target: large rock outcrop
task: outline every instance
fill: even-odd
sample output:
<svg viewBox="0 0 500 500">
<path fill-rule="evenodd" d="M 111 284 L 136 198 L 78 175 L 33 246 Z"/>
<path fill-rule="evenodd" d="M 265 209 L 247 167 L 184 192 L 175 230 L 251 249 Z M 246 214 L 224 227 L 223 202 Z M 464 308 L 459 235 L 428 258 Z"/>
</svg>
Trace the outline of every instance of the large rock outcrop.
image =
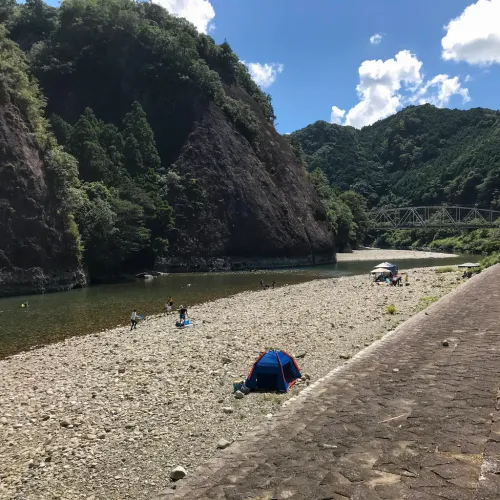
<svg viewBox="0 0 500 500">
<path fill-rule="evenodd" d="M 49 14 L 57 17 L 57 22 L 49 23 L 39 50 L 30 52 L 30 70 L 37 79 L 47 102 L 47 116 L 51 117 L 58 140 L 80 163 L 80 179 L 85 182 L 100 182 L 113 192 L 114 207 L 109 210 L 121 216 L 109 216 L 108 234 L 117 234 L 117 249 L 127 251 L 117 271 L 124 272 L 156 265 L 161 268 L 191 270 L 238 268 L 321 263 L 334 260 L 334 238 L 326 219 L 326 213 L 303 167 L 288 144 L 273 128 L 274 113 L 270 98 L 259 88 L 227 42 L 217 45 L 211 37 L 198 33 L 194 26 L 150 2 L 106 1 L 69 3 Z M 141 126 L 125 125 L 125 119 L 136 102 L 145 115 Z M 84 113 L 93 114 L 103 123 L 95 127 L 87 117 L 79 125 L 81 135 L 71 136 Z M 23 48 L 34 42 L 14 28 L 11 35 Z M 89 218 L 79 218 L 80 234 L 84 234 Z M 129 237 L 128 229 L 140 227 L 144 232 Z M 157 155 L 161 161 L 148 164 L 142 159 Z M 144 140 L 150 126 L 155 140 Z M 33 14 L 28 6 L 20 8 L 28 16 Z M 175 218 L 175 225 L 170 223 L 171 212 Z M 139 112 L 133 120 L 138 125 Z M 129 175 L 130 183 L 122 182 Z"/>
<path fill-rule="evenodd" d="M 197 186 L 175 201 L 176 233 L 171 242 L 171 257 L 159 263 L 161 267 L 191 269 L 229 269 L 319 264 L 334 261 L 334 239 L 326 221 L 326 212 L 308 178 L 305 169 L 298 161 L 290 146 L 264 117 L 260 108 L 242 89 L 231 88 L 231 96 L 247 103 L 259 119 L 260 131 L 256 139 L 250 142 L 240 133 L 217 106 L 210 104 L 196 123 L 173 167 L 181 176 L 192 179 Z"/>
<path fill-rule="evenodd" d="M 60 218 L 58 214 L 58 208 L 51 196 L 46 177 L 42 155 L 34 140 L 30 131 L 17 108 L 8 102 L 0 102 L 0 296 L 27 293 L 62 290 L 85 284 L 86 279 L 70 246 Z"/>
</svg>

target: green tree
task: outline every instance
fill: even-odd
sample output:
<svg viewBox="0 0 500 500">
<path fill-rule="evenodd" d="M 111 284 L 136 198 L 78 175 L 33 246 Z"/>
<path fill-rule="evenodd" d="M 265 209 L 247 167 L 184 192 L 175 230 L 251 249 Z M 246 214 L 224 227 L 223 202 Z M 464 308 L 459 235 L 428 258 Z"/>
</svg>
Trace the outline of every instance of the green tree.
<svg viewBox="0 0 500 500">
<path fill-rule="evenodd" d="M 325 207 L 327 214 L 327 219 L 334 234 L 337 248 L 341 251 L 345 251 L 360 244 L 365 236 L 364 229 L 367 224 L 365 220 L 366 214 L 364 210 L 366 202 L 361 196 L 355 193 L 344 193 L 346 196 L 340 195 L 331 187 L 325 173 L 319 168 L 310 173 L 310 178 L 314 187 Z M 350 205 L 352 205 L 355 215 L 351 209 Z"/>
<path fill-rule="evenodd" d="M 5 23 L 9 21 L 14 15 L 14 13 L 16 5 L 16 1 L 14 0 L 0 0 L 0 23 Z"/>
<path fill-rule="evenodd" d="M 370 223 L 367 211 L 367 203 L 365 198 L 359 194 L 353 191 L 347 191 L 340 194 L 340 199 L 349 209 L 352 215 L 352 221 L 350 242 L 353 247 L 356 247 L 362 244 L 365 238 L 370 225 Z"/>
<path fill-rule="evenodd" d="M 107 185 L 115 185 L 120 182 L 122 163 L 122 157 L 112 140 L 119 146 L 123 142 L 119 136 L 118 129 L 111 127 L 112 132 L 115 136 L 113 140 L 109 136 L 109 127 L 97 118 L 94 113 L 90 108 L 86 108 L 76 124 L 72 127 L 69 139 L 69 151 L 79 160 L 79 170 L 81 179 L 88 182 L 101 181 L 105 181 Z"/>
<path fill-rule="evenodd" d="M 131 112 L 127 113 L 123 121 L 123 126 L 125 167 L 130 174 L 135 175 L 145 172 L 150 169 L 154 171 L 159 171 L 161 164 L 160 157 L 156 148 L 156 144 L 153 131 L 148 123 L 146 114 L 141 106 L 137 101 L 132 104 Z"/>
<path fill-rule="evenodd" d="M 41 0 L 26 0 L 25 3 L 16 7 L 16 11 L 14 16 L 10 15 L 10 21 L 8 25 L 12 39 L 16 41 L 23 50 L 29 50 L 34 44 L 47 39 L 56 26 L 57 18 L 57 9 L 49 6 Z M 6 4 L 8 8 L 11 3 L 4 0 L 0 0 Z M 2 9 L 0 5 L 0 17 Z"/>
</svg>

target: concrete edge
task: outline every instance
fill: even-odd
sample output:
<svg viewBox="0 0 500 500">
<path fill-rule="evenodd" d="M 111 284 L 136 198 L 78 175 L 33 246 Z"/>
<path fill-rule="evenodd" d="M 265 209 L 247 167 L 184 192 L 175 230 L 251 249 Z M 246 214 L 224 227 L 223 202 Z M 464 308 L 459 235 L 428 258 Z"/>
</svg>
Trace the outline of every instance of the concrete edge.
<svg viewBox="0 0 500 500">
<path fill-rule="evenodd" d="M 184 498 L 183 492 L 205 476 L 201 472 L 208 470 L 212 474 L 226 466 L 231 459 L 231 456 L 237 454 L 245 444 L 266 434 L 278 425 L 280 421 L 305 404 L 310 397 L 314 397 L 322 392 L 320 388 L 325 382 L 344 372 L 353 365 L 371 355 L 383 345 L 404 334 L 407 327 L 419 321 L 438 309 L 453 301 L 457 295 L 463 294 L 473 280 L 490 272 L 500 264 L 498 264 L 483 271 L 480 275 L 476 275 L 447 294 L 434 303 L 412 316 L 379 339 L 360 351 L 349 360 L 329 372 L 304 389 L 300 393 L 284 402 L 278 411 L 269 419 L 256 424 L 244 437 L 237 440 L 229 447 L 214 454 L 212 458 L 194 469 L 192 475 L 175 490 L 171 491 L 152 500 L 166 500 L 170 498 Z"/>
</svg>

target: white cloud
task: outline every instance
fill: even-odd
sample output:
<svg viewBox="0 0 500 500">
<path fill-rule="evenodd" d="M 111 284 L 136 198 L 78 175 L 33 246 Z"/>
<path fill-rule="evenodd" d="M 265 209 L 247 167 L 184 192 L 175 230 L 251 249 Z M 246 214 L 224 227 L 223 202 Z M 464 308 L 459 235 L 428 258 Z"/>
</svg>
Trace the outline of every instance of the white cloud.
<svg viewBox="0 0 500 500">
<path fill-rule="evenodd" d="M 384 35 L 377 33 L 370 37 L 370 43 L 373 45 L 377 45 L 381 43 Z"/>
<path fill-rule="evenodd" d="M 185 18 L 189 21 L 194 24 L 198 31 L 202 33 L 206 33 L 214 28 L 212 21 L 215 16 L 215 12 L 213 7 L 209 0 L 152 0 L 156 3 L 164 7 L 172 14 Z"/>
<path fill-rule="evenodd" d="M 362 63 L 359 69 L 359 75 L 360 81 L 356 88 L 360 101 L 346 113 L 336 107 L 332 107 L 331 121 L 360 128 L 391 115 L 395 113 L 405 105 L 431 103 L 437 106 L 446 106 L 450 101 L 451 97 L 457 95 L 462 97 L 463 102 L 469 101 L 470 97 L 467 88 L 462 87 L 458 77 L 451 77 L 442 74 L 426 81 L 422 72 L 422 62 L 411 51 L 404 50 L 397 53 L 395 57 L 385 60 L 367 60 Z"/>
<path fill-rule="evenodd" d="M 341 109 L 336 106 L 333 106 L 331 112 L 331 120 L 330 118 L 331 123 L 340 124 L 341 124 L 346 112 L 345 110 Z"/>
<path fill-rule="evenodd" d="M 442 56 L 444 60 L 464 61 L 471 64 L 487 65 L 500 62 L 500 0 L 479 0 L 474 4 L 468 6 L 459 17 L 452 20 L 445 28 L 447 32 L 442 41 Z"/>
<path fill-rule="evenodd" d="M 395 57 L 385 61 L 379 60 L 368 60 L 363 62 L 359 69 L 360 82 L 356 88 L 361 101 L 349 110 L 345 118 L 345 124 L 360 128 L 395 113 L 401 106 L 401 97 L 398 92 L 403 84 L 408 87 L 421 85 L 422 77 L 420 72 L 422 64 L 416 57 L 408 51 L 400 51 Z"/>
<path fill-rule="evenodd" d="M 469 92 L 467 88 L 462 87 L 458 76 L 451 78 L 443 73 L 435 77 L 421 86 L 412 98 L 412 102 L 416 102 L 420 104 L 430 103 L 438 107 L 444 107 L 448 105 L 452 96 L 456 95 L 461 96 L 464 103 L 470 101 Z"/>
<path fill-rule="evenodd" d="M 253 80 L 262 88 L 266 88 L 274 83 L 278 75 L 282 72 L 284 68 L 283 64 L 275 63 L 267 63 L 263 64 L 259 63 L 245 63 L 243 60 L 242 62 L 246 65 Z"/>
<path fill-rule="evenodd" d="M 464 81 L 467 83 L 473 80 L 473 77 L 469 74 L 468 73 L 465 77 Z"/>
</svg>

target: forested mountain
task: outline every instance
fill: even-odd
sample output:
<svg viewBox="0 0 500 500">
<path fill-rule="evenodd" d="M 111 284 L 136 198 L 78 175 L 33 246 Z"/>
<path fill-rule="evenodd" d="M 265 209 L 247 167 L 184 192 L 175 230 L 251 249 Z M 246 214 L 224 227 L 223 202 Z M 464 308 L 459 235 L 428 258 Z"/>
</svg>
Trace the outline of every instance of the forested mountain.
<svg viewBox="0 0 500 500">
<path fill-rule="evenodd" d="M 478 204 L 482 207 L 500 209 L 500 112 L 478 108 L 465 111 L 461 110 L 439 109 L 431 105 L 409 107 L 390 117 L 360 130 L 319 121 L 292 134 L 292 138 L 300 144 L 309 170 L 321 169 L 333 186 L 343 190 L 352 189 L 366 197 L 370 206 L 388 206 L 433 205 L 447 203 L 466 205 Z"/>
<path fill-rule="evenodd" d="M 5 28 L 0 25 L 0 295 L 37 290 L 53 290 L 85 283 L 85 277 L 80 267 L 79 235 L 71 209 L 77 183 L 77 167 L 75 159 L 59 149 L 54 138 L 48 130 L 43 114 L 42 98 L 36 85 L 31 82 L 27 75 L 28 68 L 22 52 L 16 44 L 8 39 Z"/>
<path fill-rule="evenodd" d="M 39 234 L 19 233 L 15 222 L 29 217 L 25 207 L 13 204 L 12 182 L 22 183 L 22 195 L 31 200 L 35 175 L 26 170 L 28 160 L 18 156 L 27 152 L 37 158 L 40 177 L 46 183 L 47 209 L 39 207 L 40 213 L 61 245 L 69 247 L 68 256 L 75 270 L 75 261 L 89 270 L 92 277 L 154 267 L 192 269 L 319 262 L 333 259 L 334 237 L 324 208 L 304 167 L 287 140 L 275 132 L 271 97 L 260 90 L 227 42 L 217 46 L 211 37 L 199 33 L 188 21 L 169 15 L 165 9 L 152 3 L 127 0 L 66 0 L 56 9 L 38 0 L 30 0 L 21 5 L 12 0 L 0 0 L 0 18 L 3 48 L 0 78 L 0 128 L 3 132 L 0 165 L 0 200 L 4 222 L 11 228 L 16 247 L 0 243 L 2 273 L 15 273 L 35 266 L 56 276 L 57 271 L 36 260 L 33 254 L 40 245 Z M 31 142 L 24 148 L 20 134 L 11 132 L 16 125 Z M 60 253 L 58 245 L 48 245 L 55 257 Z M 16 163 L 10 159 L 17 151 Z"/>
</svg>

